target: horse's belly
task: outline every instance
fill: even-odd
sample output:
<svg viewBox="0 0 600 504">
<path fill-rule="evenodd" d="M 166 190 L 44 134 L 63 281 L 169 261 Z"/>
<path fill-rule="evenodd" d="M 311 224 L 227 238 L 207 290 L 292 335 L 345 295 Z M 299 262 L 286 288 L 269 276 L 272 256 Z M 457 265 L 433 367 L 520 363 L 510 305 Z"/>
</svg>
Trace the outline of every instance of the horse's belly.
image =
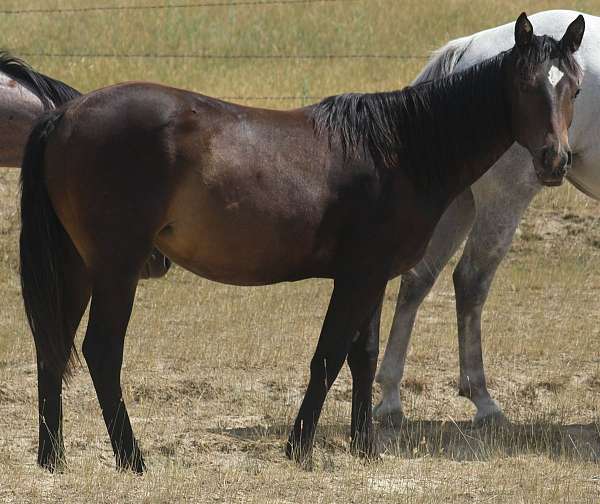
<svg viewBox="0 0 600 504">
<path fill-rule="evenodd" d="M 235 201 L 225 201 L 204 188 L 192 185 L 183 190 L 173 200 L 176 204 L 169 212 L 168 223 L 157 236 L 155 245 L 173 261 L 196 274 L 215 281 L 240 285 L 262 285 L 316 276 L 327 276 L 327 268 L 335 249 L 335 243 L 319 236 L 319 225 L 322 217 L 309 202 L 303 208 L 288 208 L 267 197 L 258 199 L 248 197 Z"/>
<path fill-rule="evenodd" d="M 575 157 L 574 168 L 567 175 L 567 179 L 577 188 L 585 194 L 597 200 L 600 200 L 600 170 L 598 170 L 597 165 L 590 163 L 584 164 Z"/>
<path fill-rule="evenodd" d="M 157 247 L 172 260 L 181 266 L 207 279 L 237 285 L 264 285 L 316 276 L 326 276 L 327 258 L 322 255 L 320 259 L 313 254 L 309 246 L 310 238 L 303 239 L 300 235 L 294 241 L 284 233 L 278 236 L 272 234 L 266 235 L 257 231 L 251 239 L 244 231 L 237 236 L 223 236 L 223 228 L 216 229 L 209 225 L 196 225 L 190 226 L 181 222 L 174 222 L 161 232 L 156 243 Z"/>
</svg>

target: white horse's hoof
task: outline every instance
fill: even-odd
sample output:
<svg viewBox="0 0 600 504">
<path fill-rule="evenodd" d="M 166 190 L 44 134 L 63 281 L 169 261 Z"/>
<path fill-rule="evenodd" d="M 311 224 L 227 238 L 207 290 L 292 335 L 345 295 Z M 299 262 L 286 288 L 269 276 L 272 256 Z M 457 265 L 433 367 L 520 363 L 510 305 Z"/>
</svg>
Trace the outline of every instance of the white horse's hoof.
<svg viewBox="0 0 600 504">
<path fill-rule="evenodd" d="M 509 420 L 507 418 L 502 411 L 498 410 L 496 411 L 490 412 L 484 415 L 476 415 L 473 420 L 473 427 L 477 429 L 488 428 L 495 428 L 504 427 L 510 424 Z"/>
<path fill-rule="evenodd" d="M 401 409 L 389 410 L 384 410 L 382 407 L 382 403 L 380 403 L 373 409 L 373 416 L 383 427 L 397 428 L 401 427 L 404 422 L 406 422 L 406 418 L 403 413 Z"/>
</svg>

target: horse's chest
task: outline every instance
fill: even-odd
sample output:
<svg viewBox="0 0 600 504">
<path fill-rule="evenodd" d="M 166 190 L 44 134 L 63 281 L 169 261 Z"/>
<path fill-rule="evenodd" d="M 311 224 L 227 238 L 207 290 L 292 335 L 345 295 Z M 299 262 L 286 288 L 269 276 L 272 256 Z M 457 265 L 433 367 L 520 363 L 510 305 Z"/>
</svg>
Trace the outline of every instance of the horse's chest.
<svg viewBox="0 0 600 504">
<path fill-rule="evenodd" d="M 394 276 L 408 271 L 423 257 L 437 221 L 429 211 L 417 211 L 417 206 L 412 212 L 402 212 L 398 215 L 392 215 L 380 216 L 372 220 L 371 224 L 365 227 L 363 231 L 355 235 L 352 243 L 344 247 L 352 256 L 357 267 L 363 266 L 370 269 L 382 267 L 388 268 Z"/>
<path fill-rule="evenodd" d="M 428 243 L 428 239 L 422 239 L 418 240 L 408 240 L 404 245 L 392 259 L 390 267 L 391 276 L 397 276 L 405 273 L 414 267 L 424 256 Z"/>
</svg>

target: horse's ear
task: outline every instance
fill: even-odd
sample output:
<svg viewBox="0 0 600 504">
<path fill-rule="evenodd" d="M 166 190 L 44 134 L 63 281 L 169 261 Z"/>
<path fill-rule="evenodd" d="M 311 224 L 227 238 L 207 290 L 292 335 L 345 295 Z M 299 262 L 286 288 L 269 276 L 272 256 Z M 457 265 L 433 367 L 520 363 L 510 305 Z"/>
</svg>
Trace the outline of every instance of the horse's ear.
<svg viewBox="0 0 600 504">
<path fill-rule="evenodd" d="M 515 29 L 515 43 L 519 50 L 523 50 L 527 48 L 530 44 L 532 40 L 533 36 L 533 27 L 524 11 L 518 18 L 516 22 Z"/>
<path fill-rule="evenodd" d="M 579 15 L 568 27 L 560 43 L 562 50 L 568 52 L 575 52 L 579 49 L 585 30 L 585 20 L 583 15 Z"/>
</svg>

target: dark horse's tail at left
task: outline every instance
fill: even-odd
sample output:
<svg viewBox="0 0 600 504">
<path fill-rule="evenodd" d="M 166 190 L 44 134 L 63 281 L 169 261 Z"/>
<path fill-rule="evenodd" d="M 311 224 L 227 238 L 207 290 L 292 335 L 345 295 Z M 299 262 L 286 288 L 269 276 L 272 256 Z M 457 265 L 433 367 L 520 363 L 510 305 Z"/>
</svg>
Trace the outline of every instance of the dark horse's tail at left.
<svg viewBox="0 0 600 504">
<path fill-rule="evenodd" d="M 64 114 L 60 109 L 48 113 L 34 126 L 25 149 L 21 173 L 21 208 L 20 263 L 22 292 L 27 318 L 32 331 L 42 366 L 52 372 L 60 374 L 69 373 L 69 363 L 73 345 L 63 339 L 65 321 L 62 311 L 63 274 L 60 254 L 63 244 L 65 232 L 52 206 L 47 190 L 43 167 L 46 141 Z"/>
<path fill-rule="evenodd" d="M 38 464 L 53 470 L 62 465 L 63 457 L 61 392 L 63 377 L 68 377 L 72 368 L 73 340 L 76 329 L 65 305 L 65 289 L 71 277 L 66 270 L 69 266 L 68 257 L 73 255 L 74 248 L 55 212 L 48 193 L 44 168 L 44 157 L 47 140 L 63 116 L 61 109 L 48 112 L 36 123 L 27 142 L 21 172 L 21 206 L 20 265 L 22 293 L 27 318 L 33 334 L 37 356 L 39 407 L 40 422 Z M 82 295 L 84 309 L 88 300 Z M 79 264 L 83 264 L 80 257 L 75 257 Z"/>
</svg>

